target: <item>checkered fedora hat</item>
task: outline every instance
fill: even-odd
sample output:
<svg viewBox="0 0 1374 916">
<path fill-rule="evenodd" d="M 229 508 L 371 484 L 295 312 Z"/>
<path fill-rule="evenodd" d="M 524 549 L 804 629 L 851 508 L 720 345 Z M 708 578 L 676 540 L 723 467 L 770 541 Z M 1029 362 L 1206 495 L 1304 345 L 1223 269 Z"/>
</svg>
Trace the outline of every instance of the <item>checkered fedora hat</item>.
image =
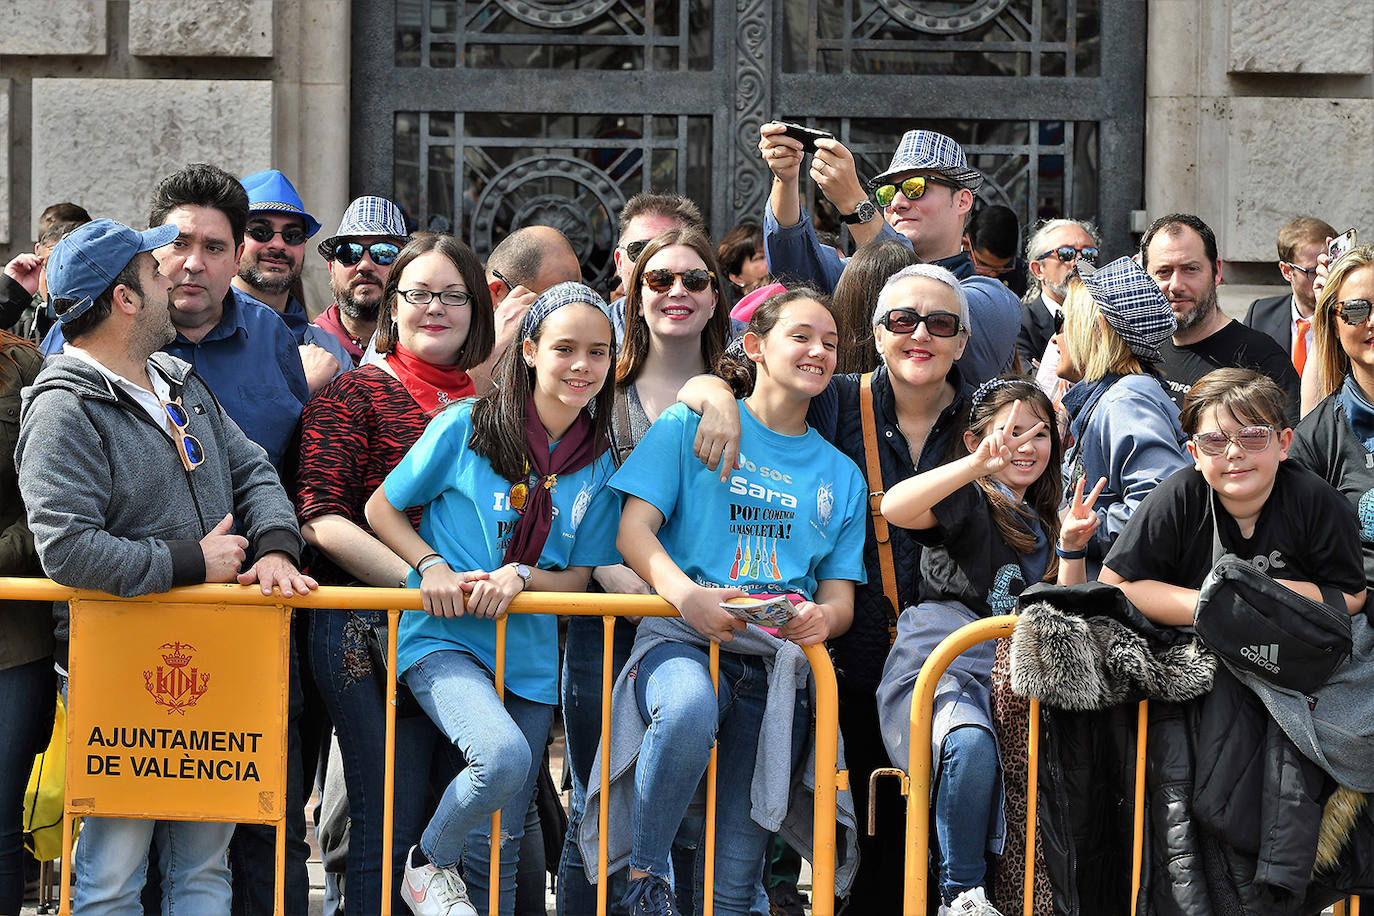
<svg viewBox="0 0 1374 916">
<path fill-rule="evenodd" d="M 1156 364 L 1161 359 L 1160 344 L 1172 336 L 1178 326 L 1169 301 L 1154 279 L 1131 257 L 1122 257 L 1100 268 L 1083 259 L 1078 260 L 1078 274 L 1106 320 L 1138 358 Z"/>
<path fill-rule="evenodd" d="M 331 256 L 333 247 L 339 239 L 351 237 L 375 236 L 391 237 L 400 245 L 404 245 L 410 236 L 401 209 L 394 203 L 381 197 L 365 196 L 355 199 L 346 209 L 336 233 L 319 244 L 318 252 L 328 260 Z"/>
<path fill-rule="evenodd" d="M 950 179 L 975 192 L 983 185 L 984 177 L 981 172 L 969 166 L 963 148 L 951 138 L 936 132 L 924 130 L 912 130 L 904 134 L 887 170 L 869 181 L 870 188 L 875 189 L 900 174 L 915 171 L 930 171 Z"/>
</svg>

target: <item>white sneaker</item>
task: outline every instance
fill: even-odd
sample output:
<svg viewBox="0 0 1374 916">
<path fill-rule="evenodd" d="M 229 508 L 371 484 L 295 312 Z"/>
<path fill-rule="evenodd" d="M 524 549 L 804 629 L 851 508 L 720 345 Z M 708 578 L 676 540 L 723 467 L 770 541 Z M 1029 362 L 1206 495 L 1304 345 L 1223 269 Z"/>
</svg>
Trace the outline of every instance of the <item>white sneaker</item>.
<svg viewBox="0 0 1374 916">
<path fill-rule="evenodd" d="M 456 868 L 443 868 L 429 863 L 419 866 L 412 865 L 415 846 L 407 854 L 404 876 L 403 898 L 414 916 L 477 916 L 477 912 L 470 902 L 465 884 Z"/>
<path fill-rule="evenodd" d="M 963 891 L 950 905 L 941 905 L 939 909 L 939 916 L 1003 916 L 1000 912 L 986 900 L 984 889 L 980 886 Z"/>
</svg>

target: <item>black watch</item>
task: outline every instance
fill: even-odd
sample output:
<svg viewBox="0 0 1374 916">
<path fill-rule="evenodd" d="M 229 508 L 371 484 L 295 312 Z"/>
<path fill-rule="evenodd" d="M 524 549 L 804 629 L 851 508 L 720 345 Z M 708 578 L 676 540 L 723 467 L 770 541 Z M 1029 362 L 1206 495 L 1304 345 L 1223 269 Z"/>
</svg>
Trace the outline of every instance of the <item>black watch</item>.
<svg viewBox="0 0 1374 916">
<path fill-rule="evenodd" d="M 874 219 L 877 214 L 877 210 L 874 204 L 868 199 L 864 199 L 857 206 L 854 212 L 840 217 L 841 222 L 847 225 L 854 225 L 866 223 Z"/>
</svg>

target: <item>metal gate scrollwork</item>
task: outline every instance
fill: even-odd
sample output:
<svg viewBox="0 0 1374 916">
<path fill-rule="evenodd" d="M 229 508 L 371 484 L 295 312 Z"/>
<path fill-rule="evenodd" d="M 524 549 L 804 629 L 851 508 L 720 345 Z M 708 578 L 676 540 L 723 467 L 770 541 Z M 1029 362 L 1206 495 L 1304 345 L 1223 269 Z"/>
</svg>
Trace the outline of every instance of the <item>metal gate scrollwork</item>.
<svg viewBox="0 0 1374 916">
<path fill-rule="evenodd" d="M 939 130 L 957 139 L 988 180 L 979 198 L 1011 207 L 1024 224 L 1059 215 L 1099 219 L 1109 253 L 1130 249 L 1130 212 L 1142 204 L 1145 4 L 1135 0 L 641 0 L 352 0 L 352 192 L 392 194 L 419 226 L 453 226 L 484 258 L 506 232 L 535 222 L 555 225 L 570 237 L 590 283 L 611 277 L 617 211 L 632 194 L 649 190 L 686 194 L 700 205 L 716 239 L 741 220 L 761 221 L 772 177 L 757 154 L 759 125 L 778 116 L 831 130 L 854 152 L 862 178 L 883 170 L 902 133 L 916 126 Z M 814 186 L 804 181 L 809 210 L 816 207 Z"/>
</svg>

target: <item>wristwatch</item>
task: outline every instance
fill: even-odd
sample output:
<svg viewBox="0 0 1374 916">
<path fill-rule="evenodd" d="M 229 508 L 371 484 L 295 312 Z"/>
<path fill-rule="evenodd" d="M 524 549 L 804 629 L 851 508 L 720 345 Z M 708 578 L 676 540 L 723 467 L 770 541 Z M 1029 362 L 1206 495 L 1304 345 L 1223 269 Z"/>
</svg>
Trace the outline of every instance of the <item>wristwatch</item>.
<svg viewBox="0 0 1374 916">
<path fill-rule="evenodd" d="M 841 222 L 847 225 L 853 225 L 866 223 L 873 219 L 877 214 L 877 210 L 874 204 L 868 199 L 864 199 L 857 206 L 854 212 L 840 217 Z"/>
<path fill-rule="evenodd" d="M 522 590 L 528 590 L 532 575 L 532 571 L 530 567 L 524 564 L 516 563 L 513 562 L 506 565 L 512 567 L 522 581 Z"/>
</svg>

